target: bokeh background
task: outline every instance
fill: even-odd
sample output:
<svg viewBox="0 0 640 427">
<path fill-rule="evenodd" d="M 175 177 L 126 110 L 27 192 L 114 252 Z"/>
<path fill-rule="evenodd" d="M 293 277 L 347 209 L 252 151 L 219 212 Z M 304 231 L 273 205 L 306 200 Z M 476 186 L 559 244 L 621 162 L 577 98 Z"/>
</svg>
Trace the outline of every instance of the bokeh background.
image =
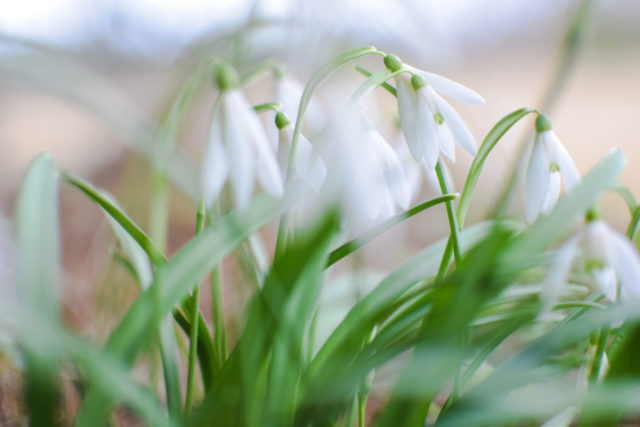
<svg viewBox="0 0 640 427">
<path fill-rule="evenodd" d="M 3 3 L 0 18 L 0 217 L 11 218 L 21 178 L 30 160 L 44 150 L 52 151 L 57 165 L 110 190 L 138 223 L 147 225 L 150 166 L 144 152 L 154 131 L 182 84 L 202 61 L 218 54 L 240 65 L 271 59 L 281 62 L 302 83 L 329 57 L 355 47 L 371 45 L 400 56 L 405 62 L 449 77 L 471 87 L 486 98 L 486 106 L 456 106 L 479 143 L 499 118 L 523 106 L 539 107 L 551 117 L 555 131 L 571 153 L 580 171 L 584 174 L 613 147 L 620 147 L 629 161 L 620 181 L 640 195 L 640 2 L 633 0 L 391 0 L 252 0 L 25 0 Z M 64 316 L 71 327 L 96 339 L 104 339 L 136 293 L 134 286 L 113 286 L 127 279 L 126 273 L 114 267 L 107 254 L 113 238 L 100 212 L 77 191 L 62 187 L 61 198 L 64 276 Z M 470 221 L 477 221 L 487 214 L 504 188 L 534 123 L 526 119 L 505 137 L 487 163 L 472 203 Z M 440 211 L 428 223 L 415 221 L 370 245 L 366 253 L 382 267 L 392 265 L 409 251 L 446 234 L 446 219 Z M 196 166 L 207 136 L 215 92 L 211 86 L 199 93 L 180 127 L 178 140 Z M 184 193 L 175 190 L 171 195 L 170 252 L 192 235 L 195 207 Z M 608 195 L 600 199 L 604 216 L 621 229 L 630 218 L 620 196 Z M 329 83 L 318 96 L 328 115 L 335 95 L 363 80 L 356 72 L 340 74 L 346 83 Z M 471 158 L 458 149 L 458 162 L 450 167 L 455 181 L 460 188 Z M 269 80 L 253 84 L 247 89 L 253 103 L 269 101 Z M 376 115 L 389 118 L 396 108 L 388 95 L 376 94 Z M 0 386 L 5 391 L 19 386 L 19 378 L 12 370 L 1 369 Z M 17 414 L 19 402 L 0 392 L 0 414 Z M 242 307 L 247 296 L 227 288 L 229 312 Z M 399 235 L 412 238 L 398 245 L 399 254 L 389 250 Z M 0 246 L 2 257 L 11 258 L 10 242 Z M 378 58 L 364 64 L 379 71 L 381 64 Z M 0 231 L 10 228 L 2 220 Z"/>
</svg>

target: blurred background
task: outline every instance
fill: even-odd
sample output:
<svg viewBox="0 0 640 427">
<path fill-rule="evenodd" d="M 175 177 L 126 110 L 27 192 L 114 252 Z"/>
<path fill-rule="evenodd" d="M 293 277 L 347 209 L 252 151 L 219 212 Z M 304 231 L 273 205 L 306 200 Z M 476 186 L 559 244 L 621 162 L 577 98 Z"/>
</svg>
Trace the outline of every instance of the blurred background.
<svg viewBox="0 0 640 427">
<path fill-rule="evenodd" d="M 223 56 L 241 68 L 264 61 L 278 61 L 300 82 L 305 82 L 326 58 L 367 44 L 398 55 L 409 64 L 450 77 L 474 89 L 488 101 L 485 106 L 456 106 L 479 143 L 499 118 L 523 106 L 539 107 L 551 117 L 556 133 L 570 151 L 580 171 L 584 174 L 613 147 L 620 147 L 630 162 L 620 180 L 640 195 L 640 2 L 634 0 L 579 1 L 575 0 L 393 0 L 294 0 L 25 0 L 3 3 L 0 18 L 0 217 L 11 218 L 20 180 L 29 162 L 42 150 L 51 150 L 58 165 L 112 192 L 137 222 L 146 227 L 149 207 L 150 166 L 147 156 L 157 128 L 183 84 L 208 57 Z M 100 339 L 105 337 L 135 294 L 134 287 L 111 286 L 119 281 L 105 256 L 113 239 L 101 213 L 76 190 L 61 188 L 65 317 L 73 327 Z M 532 119 L 518 124 L 498 146 L 484 170 L 471 208 L 470 223 L 485 217 L 504 188 L 526 139 L 533 131 Z M 210 85 L 201 87 L 179 128 L 178 141 L 197 168 L 188 169 L 183 176 L 187 186 L 197 178 L 198 157 L 207 139 L 214 90 Z M 171 193 L 169 251 L 173 251 L 193 233 L 195 209 L 183 191 Z M 445 234 L 447 220 L 441 212 L 435 214 L 432 228 L 414 221 L 409 251 Z M 622 199 L 610 194 L 601 200 L 604 216 L 620 229 L 630 219 Z M 461 188 L 471 157 L 457 149 L 458 163 L 450 165 L 457 190 Z M 252 103 L 270 101 L 269 78 L 247 87 Z M 343 83 L 329 83 L 318 95 L 325 113 L 330 114 L 332 94 L 343 91 Z M 396 109 L 391 97 L 376 93 L 377 114 L 388 119 Z M 376 251 L 389 245 L 397 235 L 380 239 L 367 250 L 375 258 Z M 228 305 L 241 307 L 244 299 L 229 289 Z M 349 69 L 340 76 L 356 85 L 363 78 Z M 363 63 L 374 72 L 382 68 L 379 57 Z M 11 413 L 11 402 L 0 398 L 0 412 Z M 406 252 L 380 261 L 382 266 L 406 255 L 407 245 L 400 245 Z M 0 388 L 14 383 L 2 376 Z"/>
</svg>

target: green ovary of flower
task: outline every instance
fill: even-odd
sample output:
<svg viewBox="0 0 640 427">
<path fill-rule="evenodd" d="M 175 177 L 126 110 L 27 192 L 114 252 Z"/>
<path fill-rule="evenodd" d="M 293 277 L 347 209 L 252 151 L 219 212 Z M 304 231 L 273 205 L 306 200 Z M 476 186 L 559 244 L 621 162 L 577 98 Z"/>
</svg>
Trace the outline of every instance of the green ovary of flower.
<svg viewBox="0 0 640 427">
<path fill-rule="evenodd" d="M 588 259 L 585 261 L 584 268 L 587 273 L 591 273 L 595 270 L 601 269 L 605 267 L 604 263 L 596 259 L 591 258 L 593 259 Z"/>
</svg>

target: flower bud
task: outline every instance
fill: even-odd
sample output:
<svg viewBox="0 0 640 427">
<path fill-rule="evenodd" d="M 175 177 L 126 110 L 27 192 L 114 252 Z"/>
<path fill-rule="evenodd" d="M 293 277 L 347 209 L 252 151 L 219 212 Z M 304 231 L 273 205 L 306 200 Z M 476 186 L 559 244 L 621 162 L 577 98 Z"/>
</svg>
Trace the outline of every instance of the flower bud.
<svg viewBox="0 0 640 427">
<path fill-rule="evenodd" d="M 542 114 L 539 114 L 536 120 L 535 126 L 536 128 L 536 132 L 540 133 L 551 130 L 552 126 L 551 127 L 551 122 L 548 117 Z"/>
<path fill-rule="evenodd" d="M 284 113 L 280 111 L 276 113 L 275 119 L 275 123 L 276 127 L 280 130 L 287 126 L 291 124 L 291 122 L 288 116 Z"/>
<path fill-rule="evenodd" d="M 403 64 L 401 60 L 396 56 L 392 54 L 387 54 L 384 58 L 384 64 L 388 70 L 393 71 L 391 72 L 396 72 L 402 69 Z"/>
<path fill-rule="evenodd" d="M 415 74 L 413 74 L 411 80 L 411 84 L 414 90 L 418 90 L 426 86 L 428 84 L 427 83 L 423 77 L 419 75 Z"/>
<path fill-rule="evenodd" d="M 214 71 L 214 79 L 215 83 L 219 90 L 223 91 L 239 87 L 240 85 L 240 80 L 237 72 L 230 64 L 226 63 L 222 63 L 217 65 Z"/>
</svg>

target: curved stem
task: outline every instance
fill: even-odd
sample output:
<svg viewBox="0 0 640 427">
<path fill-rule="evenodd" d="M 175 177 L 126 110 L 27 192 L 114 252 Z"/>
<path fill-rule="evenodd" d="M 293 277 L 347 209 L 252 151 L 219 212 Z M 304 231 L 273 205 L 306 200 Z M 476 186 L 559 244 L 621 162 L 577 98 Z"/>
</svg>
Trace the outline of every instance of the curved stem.
<svg viewBox="0 0 640 427">
<path fill-rule="evenodd" d="M 450 239 L 452 243 L 453 254 L 456 264 L 459 264 L 462 258 L 460 248 L 459 228 L 457 220 L 457 216 L 451 200 L 447 200 L 445 204 L 451 232 Z M 436 172 L 441 190 L 444 196 L 450 192 L 448 183 L 441 164 L 439 160 L 436 166 Z"/>
<path fill-rule="evenodd" d="M 300 138 L 303 118 L 305 114 L 314 92 L 330 75 L 340 67 L 347 63 L 367 55 L 373 54 L 384 55 L 384 53 L 376 50 L 375 47 L 368 46 L 361 48 L 352 50 L 336 57 L 319 69 L 310 80 L 305 87 L 301 97 L 292 138 L 288 165 L 286 175 L 286 181 L 290 180 L 295 175 L 296 169 L 296 160 L 298 144 Z M 282 217 L 279 226 L 276 244 L 275 255 L 276 258 L 280 256 L 286 247 L 289 224 L 289 216 L 286 212 Z"/>
<path fill-rule="evenodd" d="M 184 410 L 187 417 L 191 409 L 193 399 L 195 375 L 199 321 L 198 311 L 199 301 L 199 283 L 195 284 L 190 306 L 192 315 L 189 344 L 187 382 L 186 391 L 185 406 Z M 202 200 L 199 205 L 197 213 L 196 226 L 196 235 L 201 233 L 204 228 L 206 216 L 205 211 L 204 201 Z"/>
</svg>

